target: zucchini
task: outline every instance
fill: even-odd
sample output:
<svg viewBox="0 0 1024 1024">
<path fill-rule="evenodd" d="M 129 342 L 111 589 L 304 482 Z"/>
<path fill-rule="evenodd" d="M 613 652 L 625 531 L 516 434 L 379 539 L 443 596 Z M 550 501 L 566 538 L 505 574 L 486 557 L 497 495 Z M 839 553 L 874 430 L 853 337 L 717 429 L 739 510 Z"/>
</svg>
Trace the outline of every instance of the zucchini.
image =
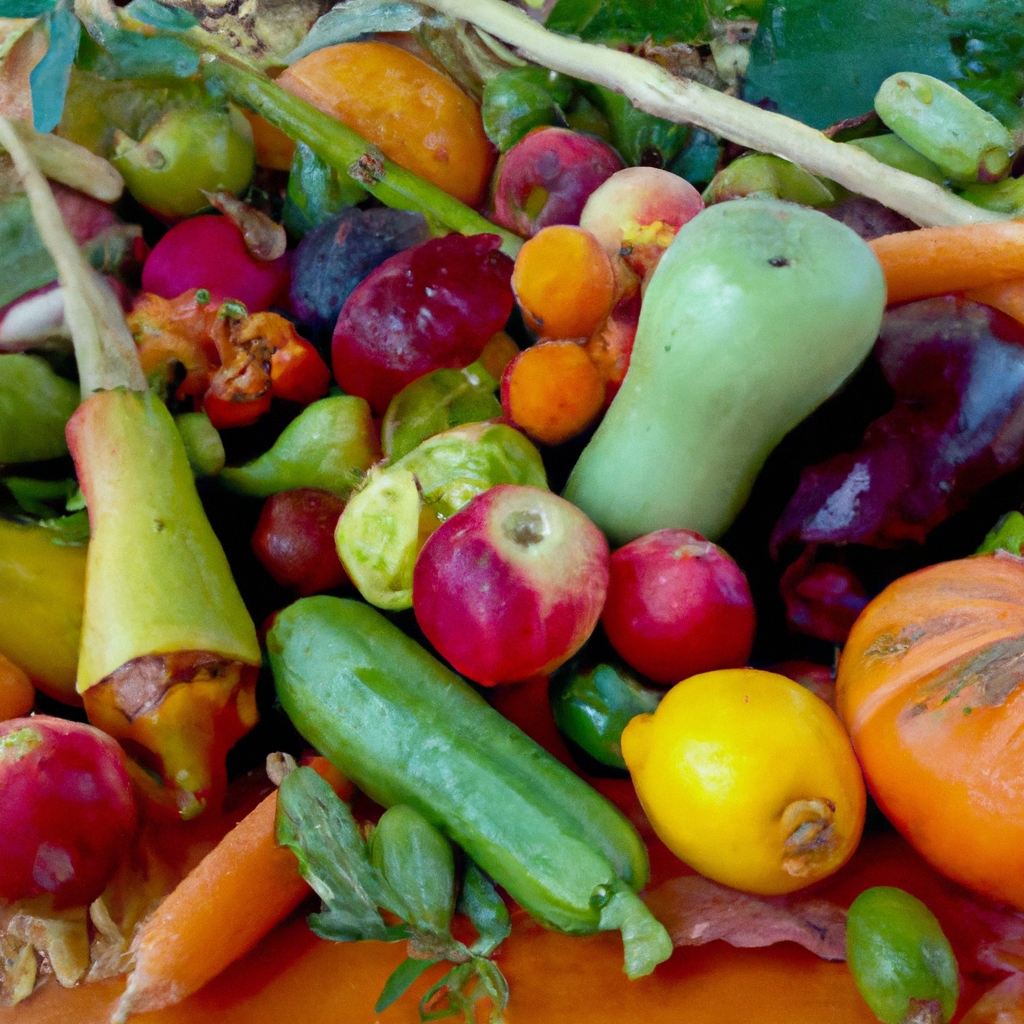
<svg viewBox="0 0 1024 1024">
<path fill-rule="evenodd" d="M 492 708 L 470 686 L 369 606 L 350 600 L 317 595 L 298 601 L 280 613 L 268 636 L 268 648 L 280 702 L 302 735 L 372 798 L 386 807 L 409 804 L 454 841 L 525 909 L 544 924 L 573 934 L 622 929 L 626 948 L 626 972 L 632 977 L 647 973 L 671 954 L 671 939 L 635 894 L 649 877 L 646 850 L 640 837 L 616 808 Z"/>
</svg>

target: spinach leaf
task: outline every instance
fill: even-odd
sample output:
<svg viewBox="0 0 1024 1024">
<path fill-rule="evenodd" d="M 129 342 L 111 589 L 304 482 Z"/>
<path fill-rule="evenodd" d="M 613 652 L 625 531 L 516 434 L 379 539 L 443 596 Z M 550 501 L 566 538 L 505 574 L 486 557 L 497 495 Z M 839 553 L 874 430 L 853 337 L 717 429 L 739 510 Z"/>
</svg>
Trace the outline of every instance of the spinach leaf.
<svg viewBox="0 0 1024 1024">
<path fill-rule="evenodd" d="M 187 11 L 179 7 L 170 7 L 153 0 L 132 0 L 125 9 L 125 13 L 136 20 L 161 30 L 175 32 L 183 32 L 199 25 L 199 21 Z"/>
<path fill-rule="evenodd" d="M 56 5 L 56 0 L 0 0 L 0 18 L 34 18 L 53 10 Z"/>
<path fill-rule="evenodd" d="M 546 21 L 546 27 L 554 31 L 578 36 L 586 41 L 603 43 L 608 45 L 639 44 L 648 36 L 658 45 L 680 42 L 707 42 L 710 38 L 710 21 L 706 0 L 559 0 Z"/>
<path fill-rule="evenodd" d="M 70 79 L 72 66 L 78 51 L 81 32 L 81 25 L 74 13 L 71 3 L 66 0 L 60 0 L 56 7 L 43 16 L 49 33 L 49 45 L 46 53 L 30 74 L 30 84 L 33 112 L 33 125 L 37 132 L 48 133 L 59 124 Z"/>
<path fill-rule="evenodd" d="M 1017 0 L 903 0 L 883 5 L 874 0 L 767 0 L 752 51 L 743 95 L 751 102 L 772 101 L 779 111 L 818 128 L 871 110 L 877 88 L 888 75 L 903 71 L 924 72 L 953 84 L 1012 128 L 1020 125 L 1023 117 L 1017 103 L 1024 86 L 1024 6 Z"/>
</svg>

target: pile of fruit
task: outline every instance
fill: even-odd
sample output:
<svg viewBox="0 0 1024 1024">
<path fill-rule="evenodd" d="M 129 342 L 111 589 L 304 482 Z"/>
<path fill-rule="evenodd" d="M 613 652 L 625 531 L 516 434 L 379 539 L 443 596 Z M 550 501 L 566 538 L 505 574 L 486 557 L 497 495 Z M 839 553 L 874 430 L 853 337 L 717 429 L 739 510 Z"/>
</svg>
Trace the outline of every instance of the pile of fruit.
<svg viewBox="0 0 1024 1024">
<path fill-rule="evenodd" d="M 777 1010 L 791 1020 L 990 1021 L 1024 1013 L 1024 777 L 1018 717 L 1024 673 L 1024 515 L 1024 432 L 1024 228 L 1018 221 L 1018 132 L 948 82 L 912 70 L 881 81 L 871 112 L 819 132 L 735 98 L 742 20 L 719 19 L 712 45 L 605 49 L 573 40 L 566 0 L 543 20 L 501 0 L 350 4 L 284 29 L 137 0 L 122 9 L 9 0 L 0 60 L 0 265 L 0 606 L 0 1020 L 195 1020 L 345 1012 L 344 1020 L 562 1021 L 693 1016 L 701 1000 L 684 972 L 706 969 L 722 994 L 754 969 L 806 989 Z M 779 959 L 724 959 L 741 946 L 772 946 Z M 702 1020 L 747 1019 L 723 1004 Z"/>
</svg>

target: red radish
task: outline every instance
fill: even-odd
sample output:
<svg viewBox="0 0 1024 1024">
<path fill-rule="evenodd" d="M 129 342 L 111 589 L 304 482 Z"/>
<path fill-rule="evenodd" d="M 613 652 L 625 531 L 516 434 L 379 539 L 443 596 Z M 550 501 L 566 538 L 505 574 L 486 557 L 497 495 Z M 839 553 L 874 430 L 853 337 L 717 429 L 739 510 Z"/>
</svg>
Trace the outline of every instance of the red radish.
<svg viewBox="0 0 1024 1024">
<path fill-rule="evenodd" d="M 414 570 L 413 603 L 417 621 L 428 639 L 456 670 L 484 686 L 512 682 L 553 670 L 580 649 L 595 627 L 607 592 L 609 551 L 605 537 L 583 513 L 563 499 L 547 491 L 527 486 L 499 485 L 483 493 L 431 534 L 419 556 Z"/>
<path fill-rule="evenodd" d="M 636 539 L 612 554 L 608 596 L 601 621 L 614 648 L 635 670 L 655 682 L 670 686 L 691 675 L 717 669 L 743 666 L 750 654 L 755 628 L 755 614 L 751 594 L 744 574 L 726 552 L 693 531 L 665 529 Z"/>
<path fill-rule="evenodd" d="M 0 846 L 0 899 L 17 900 L 51 893 L 58 908 L 90 903 L 102 892 L 134 838 L 137 826 L 136 803 L 124 752 L 116 741 L 92 726 L 41 715 L 28 718 L 12 719 L 0 724 L 0 820 L 4 836 Z"/>
<path fill-rule="evenodd" d="M 298 595 L 305 596 L 334 588 L 348 582 L 348 577 L 338 557 L 334 539 L 335 528 L 345 505 L 344 501 L 328 491 L 314 488 L 298 488 L 277 493 L 267 499 L 252 538 L 252 547 L 258 558 L 277 583 L 294 588 Z"/>
<path fill-rule="evenodd" d="M 142 290 L 172 299 L 193 288 L 206 289 L 217 304 L 229 298 L 243 303 L 250 313 L 264 310 L 286 297 L 289 281 L 289 256 L 284 256 L 272 261 L 261 261 L 251 255 L 237 226 L 228 217 L 205 215 L 185 220 L 171 228 L 155 246 L 143 267 Z"/>
</svg>

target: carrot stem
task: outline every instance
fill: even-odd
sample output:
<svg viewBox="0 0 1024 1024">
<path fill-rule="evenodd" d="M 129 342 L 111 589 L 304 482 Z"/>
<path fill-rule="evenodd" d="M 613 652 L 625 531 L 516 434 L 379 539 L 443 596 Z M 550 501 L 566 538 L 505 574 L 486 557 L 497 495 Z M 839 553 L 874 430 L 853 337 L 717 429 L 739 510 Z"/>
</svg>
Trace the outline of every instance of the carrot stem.
<svg viewBox="0 0 1024 1024">
<path fill-rule="evenodd" d="M 526 57 L 548 68 L 615 90 L 627 96 L 638 108 L 668 120 L 700 126 L 741 145 L 788 159 L 812 172 L 835 180 L 850 190 L 879 201 L 924 226 L 988 222 L 1007 219 L 1007 215 L 981 209 L 926 180 L 881 164 L 861 149 L 830 141 L 824 134 L 793 119 L 757 107 L 690 80 L 676 77 L 653 63 L 630 54 L 569 38 L 549 31 L 520 10 L 500 0 L 424 0 L 430 6 L 454 18 L 464 20 L 517 49 Z"/>
<path fill-rule="evenodd" d="M 870 243 L 885 272 L 889 305 L 947 293 L 986 287 L 1000 282 L 1024 277 L 1024 222 L 1014 222 L 952 226 L 896 233 L 877 238 Z"/>
</svg>

